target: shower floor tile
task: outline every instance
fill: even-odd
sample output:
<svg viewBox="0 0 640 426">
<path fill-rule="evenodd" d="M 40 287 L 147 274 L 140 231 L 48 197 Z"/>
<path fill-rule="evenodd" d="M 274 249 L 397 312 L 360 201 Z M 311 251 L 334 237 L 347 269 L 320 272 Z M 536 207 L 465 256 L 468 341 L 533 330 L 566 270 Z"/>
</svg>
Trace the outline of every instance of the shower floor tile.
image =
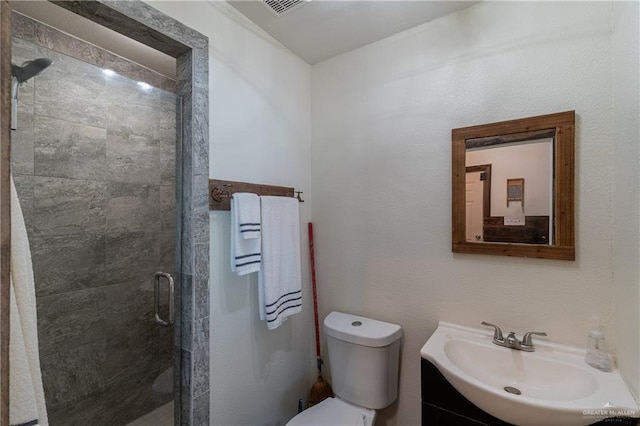
<svg viewBox="0 0 640 426">
<path fill-rule="evenodd" d="M 128 426 L 174 426 L 174 405 L 173 401 L 172 401 L 137 419 L 127 425 Z"/>
</svg>

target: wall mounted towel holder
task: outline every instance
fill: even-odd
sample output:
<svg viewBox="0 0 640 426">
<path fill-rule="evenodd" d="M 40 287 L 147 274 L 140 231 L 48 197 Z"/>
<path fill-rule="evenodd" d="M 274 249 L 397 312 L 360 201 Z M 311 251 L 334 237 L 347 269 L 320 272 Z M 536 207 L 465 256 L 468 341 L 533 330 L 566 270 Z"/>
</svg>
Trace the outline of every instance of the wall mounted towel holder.
<svg viewBox="0 0 640 426">
<path fill-rule="evenodd" d="M 260 196 L 280 196 L 297 198 L 301 202 L 305 202 L 302 198 L 303 191 L 297 191 L 293 188 L 289 187 L 266 185 L 241 182 L 209 179 L 209 210 L 230 210 L 230 200 L 232 195 L 237 192 L 245 192 L 254 193 Z"/>
</svg>

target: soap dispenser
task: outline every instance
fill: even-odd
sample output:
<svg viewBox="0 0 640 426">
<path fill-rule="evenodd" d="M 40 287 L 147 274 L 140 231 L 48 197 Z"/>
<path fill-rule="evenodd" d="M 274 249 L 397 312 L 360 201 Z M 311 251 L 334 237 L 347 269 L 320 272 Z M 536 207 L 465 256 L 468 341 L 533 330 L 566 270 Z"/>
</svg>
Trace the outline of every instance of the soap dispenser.
<svg viewBox="0 0 640 426">
<path fill-rule="evenodd" d="M 605 372 L 609 372 L 613 370 L 613 358 L 607 351 L 604 332 L 601 326 L 599 317 L 593 316 L 591 319 L 591 326 L 588 335 L 587 351 L 585 358 L 586 363 L 592 367 Z"/>
</svg>

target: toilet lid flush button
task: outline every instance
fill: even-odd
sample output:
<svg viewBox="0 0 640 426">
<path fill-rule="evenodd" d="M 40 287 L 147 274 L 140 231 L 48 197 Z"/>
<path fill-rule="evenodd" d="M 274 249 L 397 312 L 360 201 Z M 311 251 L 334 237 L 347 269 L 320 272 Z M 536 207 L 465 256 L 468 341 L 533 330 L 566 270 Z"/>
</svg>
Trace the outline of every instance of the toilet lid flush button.
<svg viewBox="0 0 640 426">
<path fill-rule="evenodd" d="M 360 321 L 353 321 L 351 324 L 352 326 L 357 327 L 362 326 L 362 322 Z"/>
</svg>

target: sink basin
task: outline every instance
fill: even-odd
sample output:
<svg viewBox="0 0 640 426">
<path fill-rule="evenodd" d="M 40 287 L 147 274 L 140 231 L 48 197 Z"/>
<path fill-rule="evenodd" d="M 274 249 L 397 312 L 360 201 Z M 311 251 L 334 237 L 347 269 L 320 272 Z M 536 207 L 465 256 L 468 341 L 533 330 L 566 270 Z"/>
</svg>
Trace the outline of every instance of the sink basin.
<svg viewBox="0 0 640 426">
<path fill-rule="evenodd" d="M 504 421 L 518 425 L 536 425 L 588 425 L 609 417 L 638 417 L 640 413 L 637 404 L 625 384 L 618 371 L 604 373 L 589 366 L 584 362 L 585 350 L 535 339 L 536 352 L 525 352 L 498 346 L 492 343 L 493 332 L 441 322 L 437 329 L 421 350 L 421 356 L 435 365 L 456 390 L 484 411 Z"/>
</svg>

